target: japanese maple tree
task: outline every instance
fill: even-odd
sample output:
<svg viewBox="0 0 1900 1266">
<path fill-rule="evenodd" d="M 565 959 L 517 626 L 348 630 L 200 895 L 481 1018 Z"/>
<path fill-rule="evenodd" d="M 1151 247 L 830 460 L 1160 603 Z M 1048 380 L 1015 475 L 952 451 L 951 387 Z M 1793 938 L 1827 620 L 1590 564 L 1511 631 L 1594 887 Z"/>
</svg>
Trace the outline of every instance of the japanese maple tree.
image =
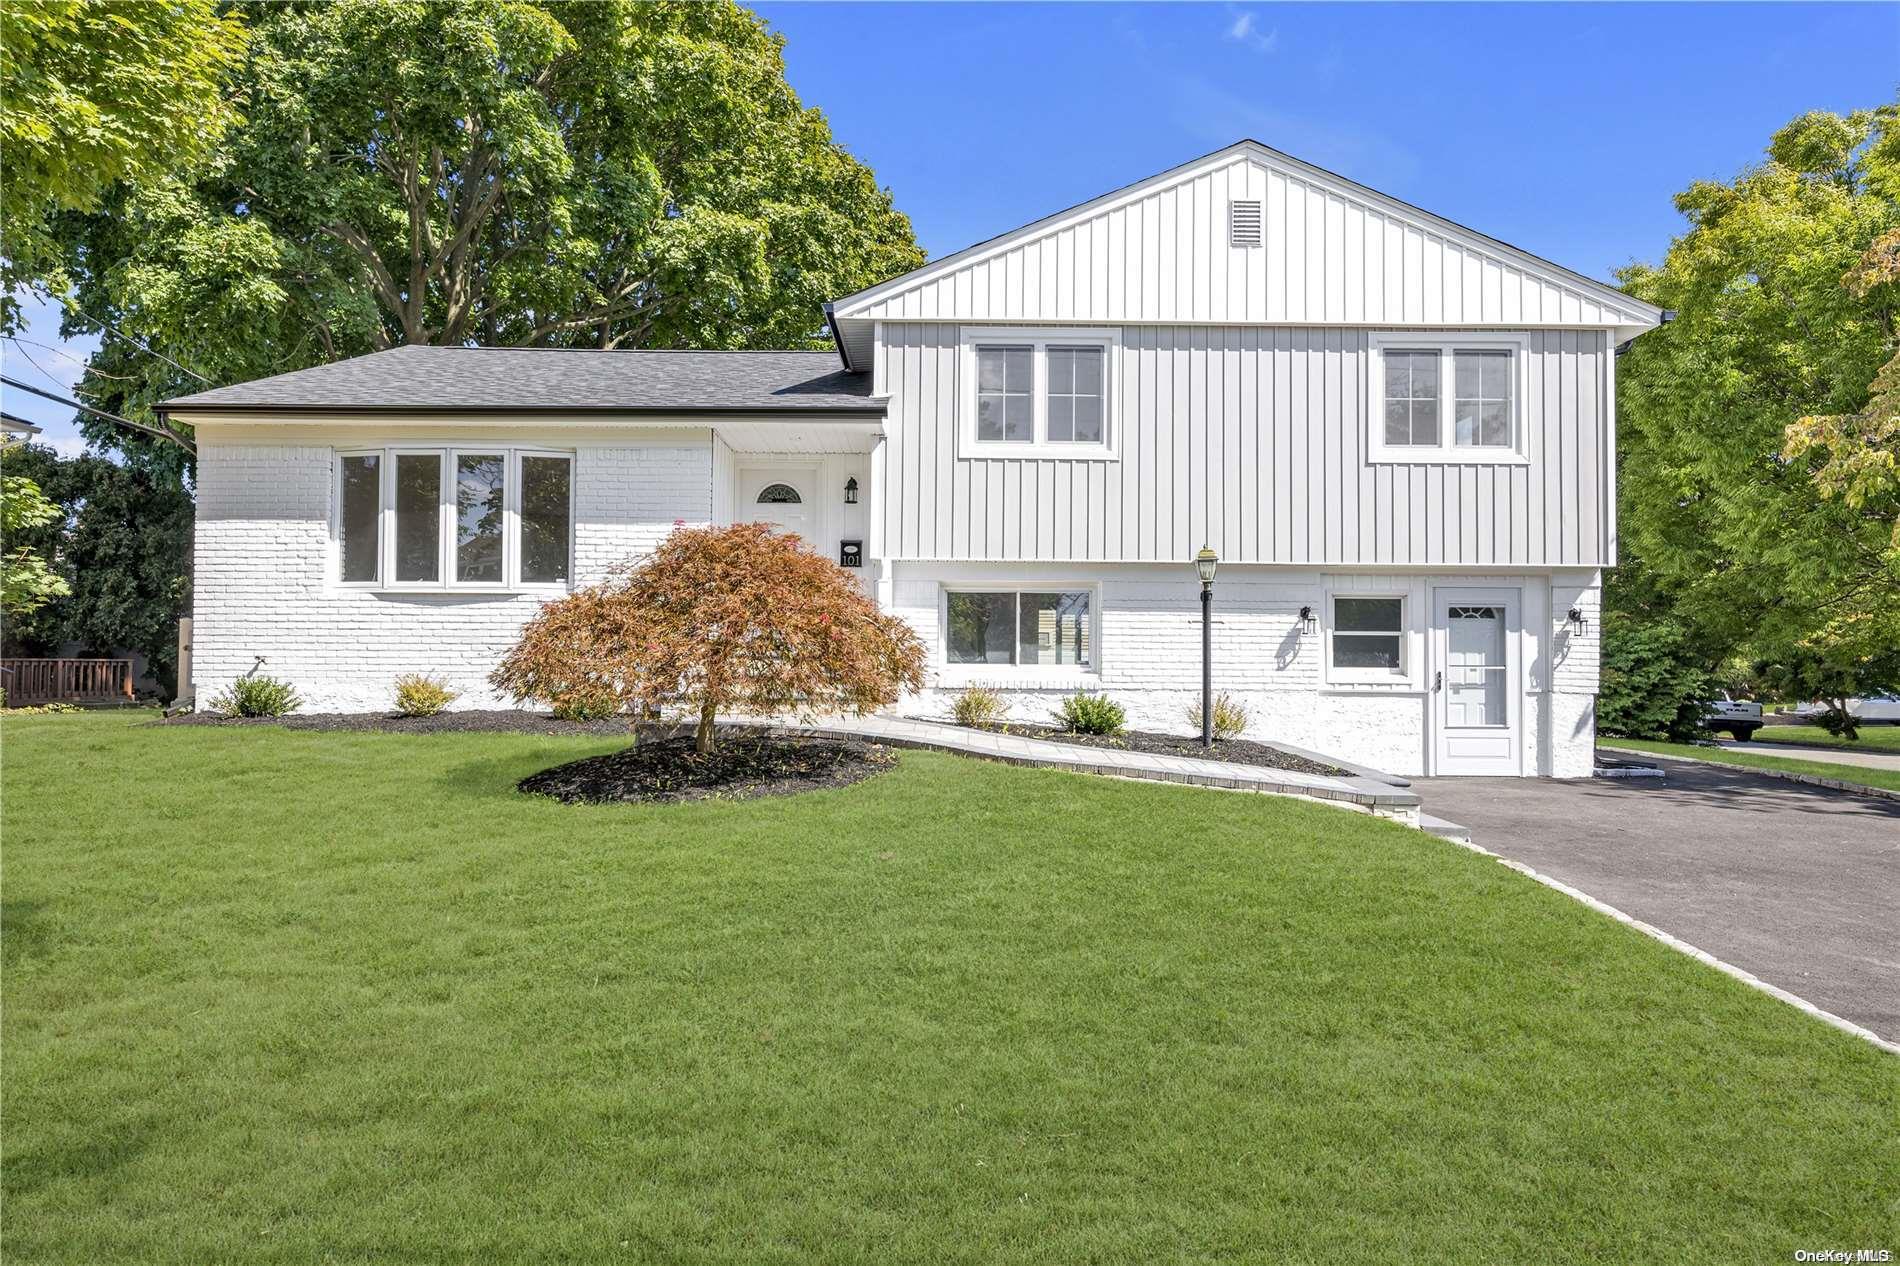
<svg viewBox="0 0 1900 1266">
<path fill-rule="evenodd" d="M 905 622 L 881 612 L 845 569 L 763 524 L 677 529 L 640 564 L 543 607 L 490 677 L 495 686 L 520 701 L 608 700 L 620 711 L 681 710 L 697 718 L 696 747 L 701 754 L 713 750 L 715 718 L 724 711 L 763 716 L 873 711 L 922 686 L 923 645 Z"/>
</svg>

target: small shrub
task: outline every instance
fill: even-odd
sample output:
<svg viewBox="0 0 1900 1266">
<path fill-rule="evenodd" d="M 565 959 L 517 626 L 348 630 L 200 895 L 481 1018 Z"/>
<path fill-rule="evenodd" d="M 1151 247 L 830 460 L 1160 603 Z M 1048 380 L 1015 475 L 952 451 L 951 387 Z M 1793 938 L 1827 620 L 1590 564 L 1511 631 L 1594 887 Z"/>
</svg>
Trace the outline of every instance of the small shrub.
<svg viewBox="0 0 1900 1266">
<path fill-rule="evenodd" d="M 1007 705 L 1001 694 L 995 690 L 980 686 L 970 686 L 959 692 L 953 706 L 953 718 L 960 724 L 968 726 L 983 726 L 997 724 L 1003 720 L 1007 712 Z"/>
<path fill-rule="evenodd" d="M 435 716 L 460 697 L 460 693 L 452 689 L 445 683 L 429 675 L 412 673 L 397 677 L 395 684 L 395 709 L 402 716 L 421 717 Z"/>
<path fill-rule="evenodd" d="M 18 716 L 25 715 L 53 715 L 82 713 L 85 709 L 79 705 L 66 702 L 51 702 L 41 705 L 31 705 L 13 708 L 0 708 L 10 715 Z"/>
<path fill-rule="evenodd" d="M 212 711 L 224 716 L 275 717 L 295 710 L 302 702 L 290 684 L 271 676 L 241 676 L 211 702 Z"/>
<path fill-rule="evenodd" d="M 558 719 L 575 722 L 586 722 L 606 719 L 615 716 L 620 710 L 620 699 L 610 691 L 596 691 L 576 691 L 565 694 L 554 700 L 552 706 L 553 715 Z"/>
<path fill-rule="evenodd" d="M 1215 696 L 1213 705 L 1212 734 L 1215 741 L 1222 742 L 1237 738 L 1247 730 L 1251 720 L 1250 712 L 1246 705 L 1227 692 L 1222 692 Z M 1188 724 L 1195 734 L 1201 733 L 1203 720 L 1201 701 L 1197 698 L 1188 704 L 1185 711 Z"/>
<path fill-rule="evenodd" d="M 1084 690 L 1066 698 L 1057 714 L 1065 729 L 1078 734 L 1112 736 L 1120 734 L 1124 729 L 1126 717 L 1123 707 L 1105 695 Z"/>
</svg>

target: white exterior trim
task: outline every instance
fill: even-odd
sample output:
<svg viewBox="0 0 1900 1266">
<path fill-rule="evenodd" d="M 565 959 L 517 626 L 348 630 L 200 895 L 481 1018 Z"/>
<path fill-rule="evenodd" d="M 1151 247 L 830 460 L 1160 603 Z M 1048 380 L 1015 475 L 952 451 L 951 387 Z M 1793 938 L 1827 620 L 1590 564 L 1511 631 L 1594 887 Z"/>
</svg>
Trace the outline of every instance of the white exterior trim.
<svg viewBox="0 0 1900 1266">
<path fill-rule="evenodd" d="M 1102 588 L 1098 581 L 1037 577 L 1016 579 L 981 577 L 970 579 L 945 579 L 938 584 L 938 633 L 932 647 L 932 663 L 942 686 L 957 688 L 980 685 L 1009 690 L 1032 689 L 1062 689 L 1070 691 L 1099 688 L 1103 679 L 1102 614 Z M 951 663 L 948 657 L 948 603 L 951 592 L 1086 592 L 1089 596 L 1089 667 L 1079 666 Z"/>
<path fill-rule="evenodd" d="M 333 453 L 326 580 L 338 589 L 396 594 L 539 594 L 549 598 L 570 592 L 573 583 L 575 518 L 575 450 L 467 441 L 436 444 L 400 444 L 384 447 L 337 447 Z M 466 582 L 455 579 L 458 566 L 454 501 L 457 458 L 462 455 L 500 455 L 503 459 L 503 579 L 498 582 Z M 521 458 L 558 458 L 568 462 L 568 582 L 528 582 L 520 579 Z M 401 581 L 395 577 L 396 539 L 395 473 L 398 457 L 435 456 L 439 459 L 437 582 Z M 379 457 L 378 580 L 369 583 L 342 580 L 342 473 L 346 457 Z"/>
<path fill-rule="evenodd" d="M 966 327 L 960 332 L 958 366 L 958 454 L 967 457 L 1044 458 L 1067 460 L 1119 460 L 1121 425 L 1119 414 L 1120 332 L 1112 327 L 1046 327 L 997 325 Z M 1047 353 L 1052 346 L 1098 346 L 1104 350 L 1103 442 L 1097 443 L 1047 440 L 1048 396 Z M 977 351 L 980 346 L 1029 346 L 1032 350 L 1033 381 L 1031 391 L 1034 441 L 981 441 L 977 436 Z"/>
<path fill-rule="evenodd" d="M 1529 465 L 1524 419 L 1525 397 L 1529 388 L 1528 341 L 1522 333 L 1477 332 L 1449 333 L 1434 330 L 1427 332 L 1376 331 L 1369 335 L 1364 392 L 1368 460 L 1374 463 L 1407 464 L 1427 463 L 1495 465 Z M 1512 397 L 1510 414 L 1511 442 L 1504 446 L 1460 446 L 1455 443 L 1455 358 L 1457 350 L 1506 350 L 1511 356 Z M 1438 444 L 1430 446 L 1396 445 L 1386 442 L 1384 428 L 1384 356 L 1388 350 L 1425 350 L 1439 353 Z"/>
</svg>

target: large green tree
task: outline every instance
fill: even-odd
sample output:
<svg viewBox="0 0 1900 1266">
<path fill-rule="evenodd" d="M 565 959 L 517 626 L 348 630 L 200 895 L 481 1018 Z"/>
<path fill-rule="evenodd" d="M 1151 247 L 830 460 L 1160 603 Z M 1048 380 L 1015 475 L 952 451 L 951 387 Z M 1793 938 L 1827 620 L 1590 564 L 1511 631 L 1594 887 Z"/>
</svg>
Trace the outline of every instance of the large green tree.
<svg viewBox="0 0 1900 1266">
<path fill-rule="evenodd" d="M 16 287 L 37 286 L 58 295 L 64 289 L 55 219 L 61 212 L 92 210 L 118 181 L 159 179 L 188 166 L 215 146 L 236 114 L 224 92 L 224 77 L 242 51 L 245 30 L 235 15 L 218 16 L 213 0 L 168 0 L 164 3 L 122 4 L 83 0 L 8 0 L 0 5 L 0 151 L 6 174 L 0 189 L 0 332 L 11 332 L 19 323 Z"/>
<path fill-rule="evenodd" d="M 8 522 L 8 547 L 49 561 L 53 579 L 63 588 L 28 613 L 10 613 L 4 636 L 9 647 L 50 655 L 69 641 L 101 653 L 124 649 L 143 653 L 169 696 L 175 683 L 177 620 L 188 608 L 193 509 L 190 497 L 160 471 L 122 465 L 91 454 L 63 459 L 42 445 L 13 445 L 0 452 L 0 476 L 8 486 L 30 480 L 42 490 L 51 512 L 17 528 Z"/>
<path fill-rule="evenodd" d="M 167 181 L 124 183 L 103 213 L 72 220 L 67 244 L 84 303 L 215 382 L 235 381 L 403 343 L 744 348 L 823 346 L 820 304 L 920 262 L 909 221 L 785 83 L 781 38 L 736 4 L 462 0 L 346 0 L 245 10 L 252 39 L 233 86 L 247 113 L 203 172 Z M 103 349 L 85 386 L 94 400 L 131 417 L 193 384 L 162 361 L 117 340 Z"/>
<path fill-rule="evenodd" d="M 1900 223 L 1900 105 L 1849 115 L 1810 113 L 1775 133 L 1765 161 L 1731 183 L 1697 182 L 1675 200 L 1690 224 L 1658 267 L 1632 267 L 1622 278 L 1632 293 L 1678 313 L 1673 322 L 1640 338 L 1619 366 L 1619 484 L 1624 568 L 1613 582 L 1612 601 L 1636 615 L 1677 621 L 1710 668 L 1739 653 L 1772 660 L 1797 647 L 1849 658 L 1900 641 L 1900 571 L 1889 504 L 1877 496 L 1845 495 L 1851 476 L 1829 466 L 1830 453 L 1803 440 L 1803 419 L 1864 417 L 1876 373 L 1895 354 L 1900 287 L 1860 282 L 1869 250 Z"/>
</svg>

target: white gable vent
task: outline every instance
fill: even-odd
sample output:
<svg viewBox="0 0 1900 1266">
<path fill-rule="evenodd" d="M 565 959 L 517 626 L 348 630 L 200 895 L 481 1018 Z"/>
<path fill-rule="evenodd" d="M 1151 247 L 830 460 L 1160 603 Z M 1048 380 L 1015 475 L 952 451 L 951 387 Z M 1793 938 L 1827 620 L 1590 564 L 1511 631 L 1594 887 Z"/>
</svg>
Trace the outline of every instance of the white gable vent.
<svg viewBox="0 0 1900 1266">
<path fill-rule="evenodd" d="M 1230 203 L 1230 240 L 1233 247 L 1256 247 L 1263 244 L 1263 220 L 1262 203 L 1258 200 L 1235 200 Z"/>
</svg>

